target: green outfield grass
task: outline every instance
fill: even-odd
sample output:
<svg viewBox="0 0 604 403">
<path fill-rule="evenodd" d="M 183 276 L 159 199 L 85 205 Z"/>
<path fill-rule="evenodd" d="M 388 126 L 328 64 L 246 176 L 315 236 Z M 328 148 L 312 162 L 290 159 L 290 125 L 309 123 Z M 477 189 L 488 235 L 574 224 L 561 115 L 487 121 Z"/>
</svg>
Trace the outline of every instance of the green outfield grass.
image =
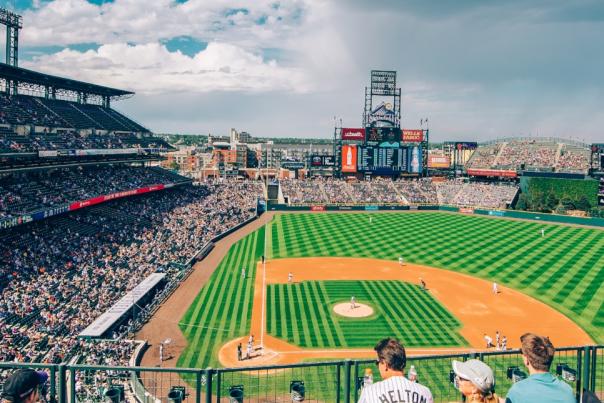
<svg viewBox="0 0 604 403">
<path fill-rule="evenodd" d="M 461 272 L 495 281 L 533 296 L 558 309 L 585 329 L 598 342 L 604 342 L 604 231 L 598 230 L 444 213 L 373 213 L 371 225 L 368 214 L 278 214 L 268 227 L 268 257 L 274 258 L 322 256 L 363 257 L 396 261 L 401 254 L 407 261 Z M 233 245 L 227 255 L 181 320 L 180 325 L 189 345 L 179 358 L 178 366 L 200 368 L 219 365 L 216 359 L 219 347 L 228 340 L 249 334 L 255 263 L 262 256 L 264 233 L 262 228 Z M 241 279 L 241 266 L 247 266 L 248 279 Z M 546 238 L 541 237 L 540 228 L 546 228 Z M 376 342 L 375 336 L 368 342 Z"/>
<path fill-rule="evenodd" d="M 285 214 L 276 216 L 270 227 L 269 256 L 273 258 L 322 256 L 344 256 L 396 260 L 402 254 L 406 261 L 460 272 L 495 281 L 533 296 L 561 311 L 581 326 L 598 342 L 604 342 L 604 232 L 600 230 L 509 220 L 435 212 L 411 214 L 391 213 L 371 214 L 373 223 L 369 223 L 369 214 Z M 545 238 L 541 238 L 541 228 L 545 228 Z"/>
<path fill-rule="evenodd" d="M 373 348 L 376 339 L 392 336 L 400 339 L 408 347 L 431 346 L 464 346 L 468 344 L 458 333 L 461 323 L 454 317 L 435 299 L 428 293 L 421 290 L 419 286 L 399 281 L 306 281 L 296 284 L 272 284 L 267 287 L 267 330 L 272 335 L 303 347 L 316 348 Z M 334 314 L 332 308 L 337 303 L 347 303 L 353 294 L 357 302 L 369 304 L 374 310 L 374 314 L 367 318 L 345 318 Z"/>
</svg>

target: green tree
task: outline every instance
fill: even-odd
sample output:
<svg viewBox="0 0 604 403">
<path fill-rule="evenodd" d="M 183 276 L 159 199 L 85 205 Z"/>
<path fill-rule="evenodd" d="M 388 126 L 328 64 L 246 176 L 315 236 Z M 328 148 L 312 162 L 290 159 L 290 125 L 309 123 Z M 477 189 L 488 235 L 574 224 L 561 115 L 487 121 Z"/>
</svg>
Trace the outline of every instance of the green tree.
<svg viewBox="0 0 604 403">
<path fill-rule="evenodd" d="M 527 195 L 523 193 L 521 193 L 516 204 L 516 209 L 519 210 L 527 210 L 528 204 L 527 199 Z"/>
<path fill-rule="evenodd" d="M 555 209 L 558 204 L 558 200 L 555 194 L 554 194 L 553 190 L 551 190 L 545 199 L 545 208 L 549 211 L 551 211 Z"/>
<path fill-rule="evenodd" d="M 576 205 L 576 208 L 580 210 L 587 211 L 591 208 L 591 205 L 586 195 L 582 195 L 579 199 Z"/>
</svg>

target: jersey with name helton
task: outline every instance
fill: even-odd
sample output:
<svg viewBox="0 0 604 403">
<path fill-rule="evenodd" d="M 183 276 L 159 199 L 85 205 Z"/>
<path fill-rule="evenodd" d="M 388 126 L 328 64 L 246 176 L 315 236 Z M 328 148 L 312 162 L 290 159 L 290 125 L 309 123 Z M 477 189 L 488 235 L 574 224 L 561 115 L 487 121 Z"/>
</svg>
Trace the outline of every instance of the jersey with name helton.
<svg viewBox="0 0 604 403">
<path fill-rule="evenodd" d="M 385 380 L 374 384 L 363 389 L 359 402 L 360 403 L 433 403 L 433 398 L 429 389 L 419 383 L 413 382 L 402 376 L 394 376 Z"/>
</svg>

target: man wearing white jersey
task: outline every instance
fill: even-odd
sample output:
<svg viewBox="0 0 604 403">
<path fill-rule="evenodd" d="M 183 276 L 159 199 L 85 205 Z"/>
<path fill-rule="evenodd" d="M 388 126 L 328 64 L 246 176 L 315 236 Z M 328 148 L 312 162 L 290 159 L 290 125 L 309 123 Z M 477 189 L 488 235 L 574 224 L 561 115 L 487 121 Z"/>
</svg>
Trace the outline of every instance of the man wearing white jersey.
<svg viewBox="0 0 604 403">
<path fill-rule="evenodd" d="M 383 380 L 372 385 L 364 388 L 358 403 L 433 403 L 433 398 L 429 389 L 421 384 L 408 380 L 404 375 L 404 371 L 406 363 L 406 356 L 405 349 L 397 339 L 387 338 L 380 341 L 374 348 L 377 354 L 377 363 L 380 374 Z"/>
</svg>

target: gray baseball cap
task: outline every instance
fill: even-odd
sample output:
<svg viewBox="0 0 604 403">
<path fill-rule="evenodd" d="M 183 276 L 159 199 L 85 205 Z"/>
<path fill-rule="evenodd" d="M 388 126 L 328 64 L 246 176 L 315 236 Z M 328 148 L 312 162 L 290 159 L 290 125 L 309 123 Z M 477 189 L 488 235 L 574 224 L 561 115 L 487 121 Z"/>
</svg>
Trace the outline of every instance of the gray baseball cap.
<svg viewBox="0 0 604 403">
<path fill-rule="evenodd" d="M 484 393 L 487 393 L 493 391 L 495 385 L 495 381 L 492 369 L 488 365 L 481 361 L 476 359 L 472 359 L 464 362 L 454 360 L 452 363 L 453 371 L 461 378 L 468 380 Z"/>
</svg>

